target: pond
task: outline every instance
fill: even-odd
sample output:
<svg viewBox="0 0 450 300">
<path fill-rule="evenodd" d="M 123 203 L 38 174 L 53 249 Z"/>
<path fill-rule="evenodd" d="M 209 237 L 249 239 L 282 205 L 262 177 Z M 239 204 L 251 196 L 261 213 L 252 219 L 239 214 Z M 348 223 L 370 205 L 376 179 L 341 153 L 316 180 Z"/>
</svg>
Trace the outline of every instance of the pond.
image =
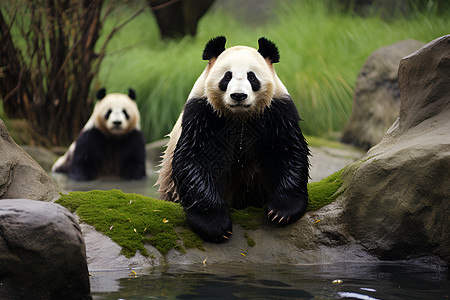
<svg viewBox="0 0 450 300">
<path fill-rule="evenodd" d="M 447 269 L 403 262 L 387 263 L 372 262 L 370 263 L 343 263 L 293 266 L 289 265 L 221 264 L 189 265 L 176 265 L 155 268 L 147 272 L 134 274 L 130 271 L 118 272 L 91 272 L 91 287 L 93 299 L 252 299 L 414 299 L 449 299 L 450 282 Z"/>
</svg>

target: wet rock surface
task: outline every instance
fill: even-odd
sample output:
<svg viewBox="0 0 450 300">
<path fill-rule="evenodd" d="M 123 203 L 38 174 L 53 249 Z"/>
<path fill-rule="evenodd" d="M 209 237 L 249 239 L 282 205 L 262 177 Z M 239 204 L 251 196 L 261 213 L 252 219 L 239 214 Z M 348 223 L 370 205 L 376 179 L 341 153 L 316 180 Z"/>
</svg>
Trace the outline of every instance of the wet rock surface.
<svg viewBox="0 0 450 300">
<path fill-rule="evenodd" d="M 89 287 L 89 276 L 87 267 L 83 237 L 77 221 L 71 213 L 63 207 L 53 203 L 21 199 L 5 199 L 0 201 L 0 299 L 91 299 Z"/>
</svg>

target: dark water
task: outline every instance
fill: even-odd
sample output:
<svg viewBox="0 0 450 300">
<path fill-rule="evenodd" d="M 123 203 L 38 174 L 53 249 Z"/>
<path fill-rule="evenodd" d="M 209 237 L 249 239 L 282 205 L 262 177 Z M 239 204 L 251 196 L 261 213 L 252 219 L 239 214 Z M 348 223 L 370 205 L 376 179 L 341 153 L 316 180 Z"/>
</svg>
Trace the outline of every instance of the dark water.
<svg viewBox="0 0 450 300">
<path fill-rule="evenodd" d="M 106 272 L 93 273 L 91 280 L 91 287 L 94 299 L 370 299 L 449 299 L 450 282 L 447 269 L 414 264 L 400 263 L 341 263 L 337 264 L 309 265 L 304 266 L 232 264 L 226 265 L 179 265 L 162 268 L 157 268 L 144 274 L 138 273 L 136 277 L 128 271 L 124 273 Z"/>
</svg>

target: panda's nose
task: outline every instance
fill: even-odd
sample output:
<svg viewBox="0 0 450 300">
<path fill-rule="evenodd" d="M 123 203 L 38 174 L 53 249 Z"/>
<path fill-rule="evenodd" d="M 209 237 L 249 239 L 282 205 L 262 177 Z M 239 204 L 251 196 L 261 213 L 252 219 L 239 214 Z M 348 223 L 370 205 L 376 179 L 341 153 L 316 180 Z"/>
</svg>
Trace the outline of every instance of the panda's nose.
<svg viewBox="0 0 450 300">
<path fill-rule="evenodd" d="M 230 96 L 232 99 L 238 102 L 246 99 L 247 98 L 247 94 L 243 93 L 232 93 Z"/>
<path fill-rule="evenodd" d="M 117 127 L 121 125 L 123 123 L 120 121 L 113 121 L 113 124 Z"/>
</svg>

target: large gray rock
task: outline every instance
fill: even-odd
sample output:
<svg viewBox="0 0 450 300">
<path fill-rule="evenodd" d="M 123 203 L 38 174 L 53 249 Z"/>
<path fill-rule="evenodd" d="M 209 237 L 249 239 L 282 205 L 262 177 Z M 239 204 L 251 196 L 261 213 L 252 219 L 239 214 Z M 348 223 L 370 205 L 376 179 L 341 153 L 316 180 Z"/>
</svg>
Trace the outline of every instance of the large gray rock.
<svg viewBox="0 0 450 300">
<path fill-rule="evenodd" d="M 86 263 L 85 248 L 81 231 L 75 218 L 68 210 L 57 204 L 46 202 L 21 199 L 0 200 L 0 299 L 90 299 L 89 276 Z"/>
<path fill-rule="evenodd" d="M 348 187 L 344 195 L 346 206 L 342 221 L 346 224 L 347 231 L 369 252 L 383 259 L 401 259 L 433 253 L 450 264 L 450 77 L 450 34 L 431 42 L 416 52 L 401 61 L 399 69 L 399 83 L 401 95 L 401 103 L 399 117 L 380 143 L 371 149 L 358 165 L 349 168 L 346 175 Z"/>
<path fill-rule="evenodd" d="M 362 148 L 366 150 L 377 144 L 396 119 L 399 111 L 400 99 L 399 88 L 397 82 L 398 77 L 397 73 L 400 60 L 418 49 L 424 45 L 424 43 L 411 39 L 398 42 L 392 45 L 386 46 L 375 51 L 367 58 L 360 71 L 356 80 L 352 113 L 343 134 L 342 141 Z"/>
<path fill-rule="evenodd" d="M 10 136 L 2 120 L 0 120 L 0 199 L 6 199 L 23 198 L 36 200 L 49 201 L 56 200 L 59 196 L 60 188 L 56 185 L 44 170 L 22 149 L 18 146 Z"/>
</svg>

